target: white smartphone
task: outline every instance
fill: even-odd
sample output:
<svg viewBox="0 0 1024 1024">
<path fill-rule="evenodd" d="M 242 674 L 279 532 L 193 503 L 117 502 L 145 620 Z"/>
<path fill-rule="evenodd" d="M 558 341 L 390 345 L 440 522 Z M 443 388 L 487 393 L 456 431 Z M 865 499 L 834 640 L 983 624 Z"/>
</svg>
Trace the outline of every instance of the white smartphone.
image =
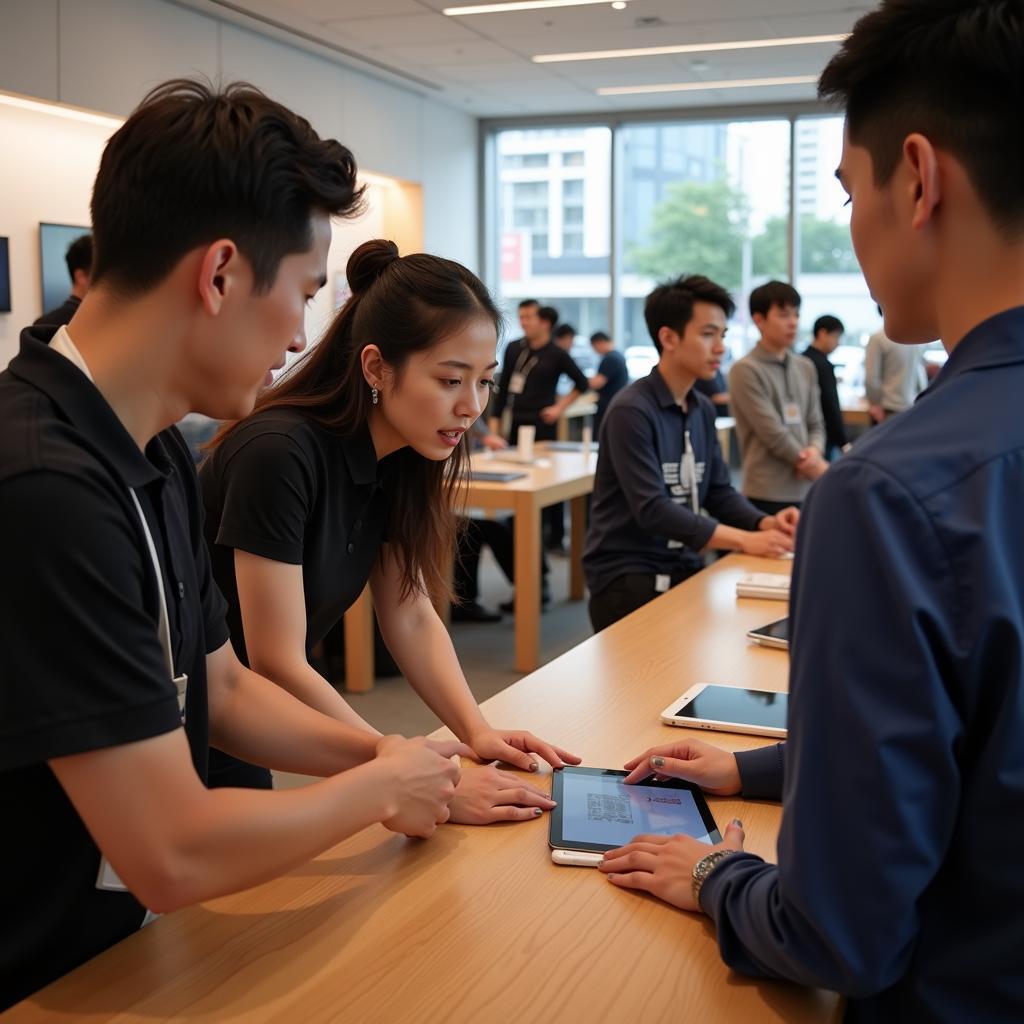
<svg viewBox="0 0 1024 1024">
<path fill-rule="evenodd" d="M 551 849 L 551 859 L 555 864 L 565 866 L 598 867 L 602 861 L 603 854 L 594 852 L 559 849 Z"/>
<path fill-rule="evenodd" d="M 780 738 L 787 736 L 786 719 L 788 700 L 785 693 L 700 683 L 692 687 L 662 712 L 661 721 L 667 725 L 718 731 L 735 732 Z"/>
</svg>

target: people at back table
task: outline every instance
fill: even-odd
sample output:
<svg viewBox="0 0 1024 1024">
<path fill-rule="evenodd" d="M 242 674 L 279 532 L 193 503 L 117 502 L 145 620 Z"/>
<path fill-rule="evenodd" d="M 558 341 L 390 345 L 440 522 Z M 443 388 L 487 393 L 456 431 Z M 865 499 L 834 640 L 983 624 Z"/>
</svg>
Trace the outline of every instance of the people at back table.
<svg viewBox="0 0 1024 1024">
<path fill-rule="evenodd" d="M 748 760 L 684 738 L 629 761 L 634 780 L 652 772 L 695 779 L 715 794 L 783 798 L 777 867 L 744 850 L 742 822 L 726 825 L 724 842 L 711 848 L 687 836 L 641 838 L 607 855 L 601 869 L 616 883 L 709 915 L 725 963 L 746 975 L 787 980 L 844 994 L 846 1021 L 1017 1024 L 1024 1019 L 1024 744 L 1024 497 L 1024 177 L 1020 112 L 1024 97 L 1024 9 L 1006 0 L 886 0 L 858 22 L 822 74 L 818 94 L 846 106 L 846 132 L 837 177 L 850 198 L 853 247 L 868 286 L 885 310 L 885 334 L 903 346 L 940 338 L 950 357 L 930 388 L 906 411 L 870 431 L 811 488 L 803 510 L 790 598 L 788 740 Z"/>
<path fill-rule="evenodd" d="M 817 372 L 822 414 L 825 431 L 825 456 L 831 462 L 837 458 L 848 443 L 838 392 L 834 366 L 828 358 L 837 348 L 845 330 L 843 323 L 835 316 L 825 315 L 818 318 L 814 323 L 811 343 L 803 353 L 814 365 Z"/>
<path fill-rule="evenodd" d="M 614 342 L 606 332 L 598 331 L 591 335 L 590 342 L 593 349 L 600 359 L 596 372 L 589 380 L 589 387 L 598 394 L 597 408 L 593 420 L 593 438 L 599 438 L 600 428 L 608 408 L 614 398 L 629 382 L 627 365 L 623 356 L 616 348 Z"/>
<path fill-rule="evenodd" d="M 45 312 L 34 322 L 32 326 L 51 326 L 58 327 L 69 323 L 77 311 L 90 286 L 93 260 L 93 239 L 91 234 L 84 234 L 73 241 L 66 250 L 65 259 L 71 283 L 71 290 L 67 299 L 59 306 Z"/>
<path fill-rule="evenodd" d="M 757 507 L 770 514 L 803 501 L 811 485 L 829 467 L 824 458 L 825 435 L 816 370 L 809 360 L 791 351 L 797 335 L 801 300 L 798 292 L 788 283 L 773 280 L 752 290 L 749 299 L 750 313 L 760 336 L 753 350 L 733 365 L 729 378 L 730 402 L 742 455 L 742 491 Z"/>
<path fill-rule="evenodd" d="M 648 376 L 623 389 L 607 411 L 595 473 L 590 522 L 583 563 L 590 594 L 589 614 L 595 631 L 602 630 L 702 569 L 705 550 L 737 550 L 776 557 L 792 550 L 798 512 L 791 508 L 768 516 L 735 491 L 719 447 L 713 403 L 693 387 L 697 379 L 713 377 L 725 352 L 724 339 L 734 304 L 727 291 L 703 276 L 690 276 L 659 286 L 645 299 L 645 319 L 660 360 Z"/>
</svg>

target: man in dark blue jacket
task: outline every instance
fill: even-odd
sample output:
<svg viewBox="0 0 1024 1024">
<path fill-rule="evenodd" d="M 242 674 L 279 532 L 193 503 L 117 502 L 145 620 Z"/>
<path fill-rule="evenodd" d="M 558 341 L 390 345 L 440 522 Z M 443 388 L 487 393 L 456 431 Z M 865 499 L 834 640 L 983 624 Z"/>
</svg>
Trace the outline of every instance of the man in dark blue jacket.
<svg viewBox="0 0 1024 1024">
<path fill-rule="evenodd" d="M 683 908 L 704 910 L 715 922 L 723 959 L 740 971 L 834 989 L 848 996 L 847 1020 L 1019 1022 L 1024 1019 L 1024 673 L 1024 423 L 1019 409 L 1024 382 L 1024 148 L 1018 117 L 1024 100 L 1024 8 L 1011 0 L 890 0 L 862 19 L 824 73 L 818 91 L 846 103 L 847 131 L 839 177 L 853 202 L 851 234 L 867 283 L 884 310 L 886 335 L 912 345 L 940 337 L 951 358 L 912 410 L 876 429 L 815 485 L 804 508 L 792 592 L 791 702 L 777 868 L 742 850 L 742 827 L 732 824 L 721 847 L 647 837 L 609 855 L 603 867 L 619 885 L 647 890 Z M 736 791 L 736 777 L 709 782 L 717 791 Z M 781 747 L 768 753 L 781 775 Z"/>
<path fill-rule="evenodd" d="M 722 361 L 727 320 L 735 308 L 727 291 L 705 277 L 691 276 L 659 286 L 646 298 L 645 321 L 661 359 L 649 375 L 624 389 L 609 406 L 602 432 L 583 567 L 591 594 L 589 612 L 595 631 L 602 630 L 702 568 L 704 551 L 709 548 L 776 556 L 790 550 L 799 512 L 788 508 L 775 517 L 764 514 L 734 489 L 717 440 L 714 404 L 694 389 L 696 380 L 713 376 Z"/>
</svg>

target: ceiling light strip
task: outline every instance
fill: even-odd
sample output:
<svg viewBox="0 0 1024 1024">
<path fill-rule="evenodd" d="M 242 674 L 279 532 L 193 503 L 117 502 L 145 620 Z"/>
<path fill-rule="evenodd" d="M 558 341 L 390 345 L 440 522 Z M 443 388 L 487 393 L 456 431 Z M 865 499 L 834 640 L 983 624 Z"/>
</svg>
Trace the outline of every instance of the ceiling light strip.
<svg viewBox="0 0 1024 1024">
<path fill-rule="evenodd" d="M 608 0 L 509 0 L 509 2 L 471 5 L 445 8 L 442 13 L 448 16 L 460 16 L 515 12 L 519 11 L 604 4 L 608 4 Z"/>
<path fill-rule="evenodd" d="M 536 63 L 550 63 L 628 58 L 652 56 L 718 52 L 842 42 L 847 34 L 833 34 L 811 36 L 672 45 L 627 49 L 534 55 L 531 59 Z"/>
<path fill-rule="evenodd" d="M 714 90 L 747 87 L 767 87 L 816 83 L 817 75 L 768 78 L 677 83 L 597 88 L 596 93 L 602 96 L 615 96 L 673 92 Z"/>
</svg>

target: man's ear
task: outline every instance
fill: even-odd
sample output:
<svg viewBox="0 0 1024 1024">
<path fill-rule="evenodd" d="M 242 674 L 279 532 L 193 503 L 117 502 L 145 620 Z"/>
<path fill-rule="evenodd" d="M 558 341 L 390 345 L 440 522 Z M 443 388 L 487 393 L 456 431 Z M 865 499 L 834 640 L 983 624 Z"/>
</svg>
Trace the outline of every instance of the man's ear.
<svg viewBox="0 0 1024 1024">
<path fill-rule="evenodd" d="M 903 165 L 907 180 L 901 200 L 909 202 L 912 208 L 910 222 L 913 230 L 921 230 L 929 224 L 942 200 L 942 182 L 938 154 L 930 141 L 921 133 L 913 133 L 905 139 L 903 147 Z"/>
<path fill-rule="evenodd" d="M 679 345 L 680 336 L 678 332 L 666 326 L 661 326 L 658 331 L 658 339 L 663 351 L 672 351 Z"/>
<path fill-rule="evenodd" d="M 252 272 L 233 241 L 229 239 L 219 239 L 208 246 L 202 254 L 197 283 L 198 292 L 205 311 L 211 316 L 217 316 L 228 299 L 243 289 L 252 290 Z"/>
</svg>

